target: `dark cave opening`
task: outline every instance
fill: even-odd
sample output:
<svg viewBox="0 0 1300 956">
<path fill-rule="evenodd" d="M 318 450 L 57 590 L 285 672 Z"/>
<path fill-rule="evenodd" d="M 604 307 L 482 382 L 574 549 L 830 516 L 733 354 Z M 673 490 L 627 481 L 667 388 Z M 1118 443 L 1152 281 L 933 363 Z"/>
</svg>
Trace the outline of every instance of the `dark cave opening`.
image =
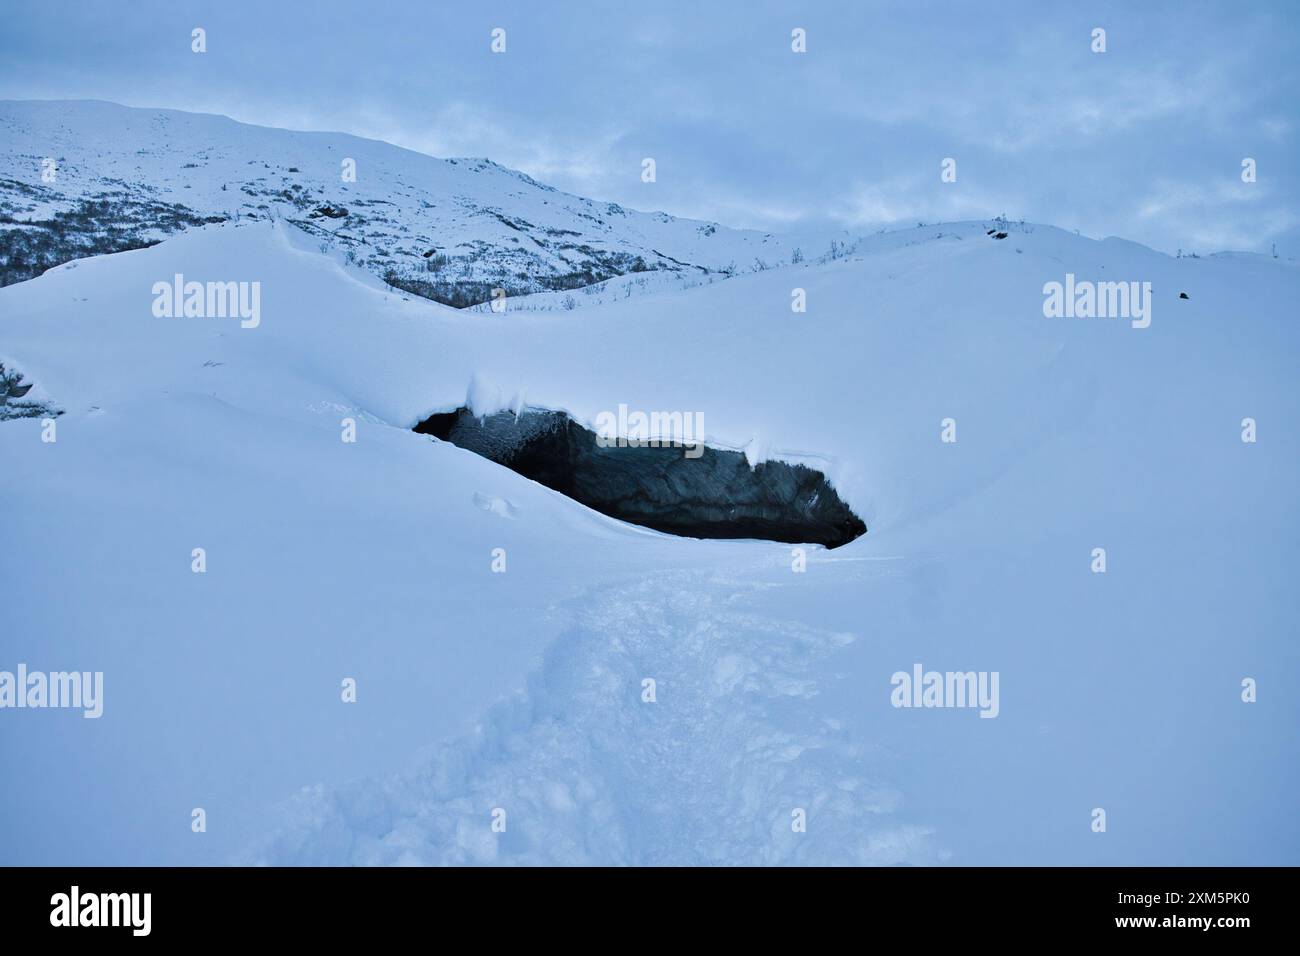
<svg viewBox="0 0 1300 956">
<path fill-rule="evenodd" d="M 847 507 L 821 472 L 802 465 L 768 460 L 751 468 L 743 453 L 700 446 L 690 449 L 680 444 L 602 446 L 595 432 L 582 426 L 562 412 L 528 408 L 518 415 L 505 411 L 479 417 L 463 407 L 451 412 L 434 414 L 418 423 L 413 430 L 470 450 L 608 516 L 668 533 L 697 538 L 756 538 L 791 543 L 817 543 L 833 549 L 866 533 L 865 523 Z"/>
</svg>

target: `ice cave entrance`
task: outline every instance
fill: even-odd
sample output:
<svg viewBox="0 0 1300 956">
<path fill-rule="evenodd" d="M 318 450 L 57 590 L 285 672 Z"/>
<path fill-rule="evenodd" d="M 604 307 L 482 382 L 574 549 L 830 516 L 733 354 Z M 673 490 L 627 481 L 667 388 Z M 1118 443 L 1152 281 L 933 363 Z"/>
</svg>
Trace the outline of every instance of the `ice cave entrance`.
<svg viewBox="0 0 1300 956">
<path fill-rule="evenodd" d="M 769 461 L 751 467 L 743 453 L 700 446 L 690 449 L 682 445 L 602 447 L 595 434 L 562 412 L 528 408 L 517 415 L 509 410 L 479 417 L 465 407 L 432 415 L 417 424 L 414 430 L 472 451 L 611 517 L 672 534 L 702 538 L 749 538 L 839 547 L 867 532 L 864 522 L 848 508 L 821 472 L 803 465 Z"/>
</svg>

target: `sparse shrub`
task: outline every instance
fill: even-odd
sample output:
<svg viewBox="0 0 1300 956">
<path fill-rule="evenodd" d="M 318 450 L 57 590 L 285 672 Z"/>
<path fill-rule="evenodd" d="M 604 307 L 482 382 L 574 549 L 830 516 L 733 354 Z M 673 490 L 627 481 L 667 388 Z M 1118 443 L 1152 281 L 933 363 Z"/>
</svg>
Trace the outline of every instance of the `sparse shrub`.
<svg viewBox="0 0 1300 956">
<path fill-rule="evenodd" d="M 0 363 L 0 421 L 21 418 L 41 417 L 60 414 L 46 404 L 24 399 L 32 387 L 32 383 L 22 384 L 23 374 L 14 370 L 6 370 L 4 365 Z"/>
<path fill-rule="evenodd" d="M 76 205 L 45 220 L 17 220 L 7 215 L 0 215 L 0 224 L 21 222 L 29 228 L 0 232 L 0 255 L 6 266 L 0 272 L 0 285 L 8 285 L 41 275 L 49 269 L 74 259 L 147 247 L 156 244 L 165 236 L 188 227 L 224 221 L 223 215 L 202 217 L 183 205 L 130 199 L 123 193 L 106 194 L 78 201 Z"/>
</svg>

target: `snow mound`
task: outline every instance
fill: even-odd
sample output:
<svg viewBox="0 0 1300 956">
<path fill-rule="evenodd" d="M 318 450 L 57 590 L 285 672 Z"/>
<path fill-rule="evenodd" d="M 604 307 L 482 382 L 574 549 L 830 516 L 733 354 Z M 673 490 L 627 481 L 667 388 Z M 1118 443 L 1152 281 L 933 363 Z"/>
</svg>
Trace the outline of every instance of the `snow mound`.
<svg viewBox="0 0 1300 956">
<path fill-rule="evenodd" d="M 979 222 L 882 235 L 832 259 L 524 319 L 457 311 L 386 289 L 303 240 L 294 226 L 261 222 L 200 227 L 150 248 L 86 259 L 0 290 L 0 357 L 61 410 L 54 442 L 36 417 L 0 422 L 1 665 L 104 672 L 104 716 L 25 709 L 0 718 L 0 747 L 24 786 L 0 788 L 0 839 L 6 862 L 57 864 L 264 862 L 399 863 L 1295 863 L 1300 669 L 1294 650 L 1294 570 L 1300 560 L 1296 367 L 1300 273 L 1261 258 L 1174 259 L 1127 243 L 1095 242 L 1045 227 L 993 239 Z M 671 538 L 612 521 L 473 454 L 410 432 L 423 417 L 465 404 L 468 392 L 486 408 L 553 408 L 590 427 L 614 408 L 702 413 L 706 444 L 786 461 L 814 461 L 871 531 L 840 549 Z M 891 675 L 915 667 L 1000 673 L 1000 714 L 892 706 Z M 1150 282 L 1150 322 L 1044 316 L 1044 285 L 1066 279 Z M 183 281 L 260 284 L 260 321 L 156 314 L 154 288 Z M 1090 832 L 1093 807 L 1108 810 L 1108 833 Z M 1244 678 L 1259 681 L 1258 703 L 1241 701 Z M 192 809 L 206 810 L 207 832 L 190 831 Z M 791 312 L 792 289 L 806 292 L 807 312 Z"/>
</svg>

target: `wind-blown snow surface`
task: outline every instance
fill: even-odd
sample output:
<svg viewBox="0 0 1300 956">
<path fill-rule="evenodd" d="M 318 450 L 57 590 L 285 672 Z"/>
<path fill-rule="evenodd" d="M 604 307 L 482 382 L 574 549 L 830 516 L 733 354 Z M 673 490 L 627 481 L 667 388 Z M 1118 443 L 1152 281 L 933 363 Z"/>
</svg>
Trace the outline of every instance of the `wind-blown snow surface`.
<svg viewBox="0 0 1300 956">
<path fill-rule="evenodd" d="M 1300 863 L 1297 609 L 1297 271 L 1257 256 L 1175 260 L 1123 241 L 1092 242 L 1045 226 L 995 242 L 973 223 L 880 236 L 860 256 L 565 313 L 468 314 L 383 291 L 284 225 L 210 226 L 144 250 L 76 262 L 0 291 L 0 360 L 37 384 L 30 396 L 63 408 L 55 444 L 42 443 L 39 419 L 0 424 L 0 668 L 103 670 L 104 717 L 54 710 L 0 711 L 0 856 L 9 863 L 936 863 Z M 606 408 L 702 411 L 711 443 L 821 466 L 871 531 L 841 550 L 810 549 L 807 572 L 793 573 L 788 545 L 675 539 L 610 521 L 479 457 L 409 431 L 422 416 L 465 403 L 483 408 L 534 403 L 589 421 Z M 1065 276 L 1153 282 L 1152 321 L 1044 318 L 1041 288 Z M 179 272 L 192 280 L 261 281 L 261 321 L 153 317 L 151 286 Z M 912 668 L 1000 672 L 1000 711 L 892 708 L 890 675 Z M 1240 701 L 1242 677 L 1258 680 L 1258 703 Z M 1090 573 L 1094 547 L 1107 548 L 1108 573 Z M 1258 420 L 1259 442 L 1240 441 L 1242 418 Z M 807 289 L 808 313 L 790 312 L 793 287 Z M 1090 832 L 1092 808 L 1106 808 L 1107 833 Z M 339 440 L 344 417 L 359 422 L 355 445 Z M 344 677 L 357 679 L 357 703 L 339 701 Z M 943 418 L 957 420 L 957 443 L 939 441 Z M 190 572 L 194 547 L 207 549 L 207 573 Z M 191 833 L 192 808 L 206 809 L 207 833 Z M 492 548 L 507 550 L 507 573 L 492 573 Z M 807 833 L 791 832 L 792 809 L 807 810 Z M 657 680 L 657 702 L 642 703 L 642 679 Z M 507 811 L 506 833 L 491 831 L 493 808 Z"/>
</svg>

